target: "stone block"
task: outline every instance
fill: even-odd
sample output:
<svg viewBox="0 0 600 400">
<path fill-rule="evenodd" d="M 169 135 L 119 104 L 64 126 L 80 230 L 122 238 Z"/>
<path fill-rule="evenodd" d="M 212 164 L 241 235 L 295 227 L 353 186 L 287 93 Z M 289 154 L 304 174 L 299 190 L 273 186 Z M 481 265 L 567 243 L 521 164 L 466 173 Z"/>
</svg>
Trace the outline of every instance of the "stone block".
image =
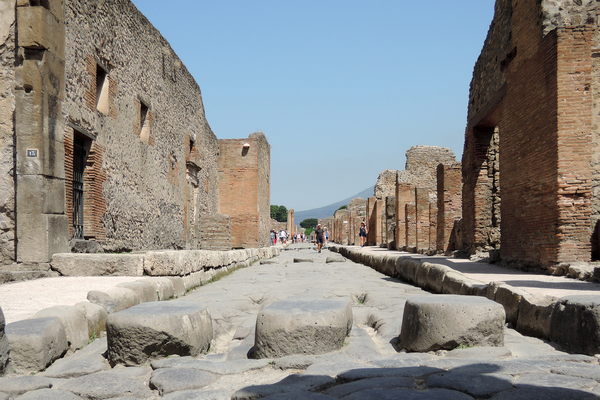
<svg viewBox="0 0 600 400">
<path fill-rule="evenodd" d="M 186 290 L 184 280 L 180 277 L 165 277 L 168 279 L 173 283 L 174 293 L 174 297 L 177 298 L 185 295 Z"/>
<path fill-rule="evenodd" d="M 51 264 L 53 269 L 57 271 L 64 276 L 143 276 L 144 254 L 75 254 L 63 252 L 52 256 Z"/>
<path fill-rule="evenodd" d="M 106 330 L 106 321 L 108 313 L 104 308 L 96 304 L 90 303 L 89 301 L 85 301 L 76 304 L 75 306 L 82 311 L 86 320 L 88 327 L 88 333 L 90 339 L 94 337 L 99 337 L 101 333 Z"/>
<path fill-rule="evenodd" d="M 68 351 L 68 345 L 67 338 L 64 326 L 60 319 L 56 317 L 47 317 L 43 318 L 27 319 L 11 323 L 6 325 L 5 332 L 8 339 L 10 350 L 10 358 L 13 366 L 19 371 L 39 371 L 43 370 L 47 367 L 55 360 L 63 356 Z"/>
<path fill-rule="evenodd" d="M 154 285 L 155 288 L 158 295 L 158 300 L 161 301 L 167 300 L 173 298 L 175 295 L 175 290 L 173 282 L 165 277 L 153 277 L 149 278 L 144 278 L 139 280 L 145 282 L 149 282 Z M 209 280 L 210 278 L 206 279 Z"/>
<path fill-rule="evenodd" d="M 426 263 L 429 264 L 429 269 L 427 273 L 426 280 L 424 286 L 422 286 L 423 289 L 433 293 L 443 293 L 443 285 L 446 273 L 453 272 L 453 269 L 444 265 L 438 264 L 434 264 Z"/>
<path fill-rule="evenodd" d="M 337 350 L 341 348 L 352 327 L 352 313 L 351 302 L 349 298 L 335 298 L 333 299 L 312 300 L 294 299 L 282 300 L 274 303 L 262 310 L 257 317 L 254 349 L 256 358 L 262 358 L 279 357 L 296 354 L 321 354 Z"/>
<path fill-rule="evenodd" d="M 8 363 L 9 359 L 9 346 L 8 339 L 5 334 L 5 320 L 1 307 L 0 310 L 0 377 L 5 373 Z"/>
<path fill-rule="evenodd" d="M 118 287 L 133 290 L 139 298 L 141 303 L 148 302 L 159 301 L 158 294 L 155 285 L 150 282 L 146 281 L 135 281 L 131 282 L 126 282 L 117 284 L 116 287 Z"/>
<path fill-rule="evenodd" d="M 65 210 L 65 185 L 63 179 L 54 179 L 39 175 L 17 175 L 17 181 L 18 189 L 16 194 L 19 213 L 32 214 L 63 214 Z"/>
<path fill-rule="evenodd" d="M 481 297 L 471 296 L 439 295 L 433 296 L 415 296 L 408 299 L 405 306 L 400 337 L 402 347 L 410 352 L 424 352 L 455 348 L 460 345 L 479 346 L 503 346 L 504 342 L 503 330 L 505 321 L 505 315 L 504 308 L 499 304 Z"/>
<path fill-rule="evenodd" d="M 565 296 L 558 301 L 552 311 L 550 331 L 550 340 L 556 342 L 570 351 L 593 355 L 600 353 L 600 296 L 586 295 L 576 295 L 572 296 Z"/>
<path fill-rule="evenodd" d="M 517 331 L 525 335 L 543 338 L 550 338 L 551 329 L 552 313 L 556 305 L 557 299 L 546 296 L 536 296 L 528 294 L 522 296 L 519 306 L 518 316 L 516 326 Z"/>
<path fill-rule="evenodd" d="M 33 318 L 58 317 L 63 324 L 65 331 L 69 348 L 74 351 L 87 345 L 89 338 L 88 324 L 83 313 L 79 308 L 72 306 L 54 306 L 49 308 L 43 309 L 34 314 Z"/>
<path fill-rule="evenodd" d="M 496 302 L 504 306 L 506 314 L 506 320 L 514 326 L 516 326 L 519 312 L 521 299 L 529 294 L 521 289 L 513 287 L 504 283 L 502 283 L 497 287 L 494 299 Z"/>
<path fill-rule="evenodd" d="M 20 47 L 45 48 L 60 58 L 64 60 L 65 42 L 64 37 L 65 33 L 64 26 L 50 11 L 43 7 L 17 7 L 17 17 L 19 30 L 18 39 L 18 43 Z"/>
<path fill-rule="evenodd" d="M 69 226 L 68 217 L 64 215 L 28 214 L 20 214 L 17 229 L 17 239 L 19 243 L 17 254 L 18 261 L 35 263 L 46 262 L 50 262 L 53 254 L 60 253 L 65 253 L 69 251 Z"/>
<path fill-rule="evenodd" d="M 111 364 L 139 365 L 154 359 L 164 358 L 170 355 L 189 356 L 196 356 L 208 350 L 213 336 L 212 320 L 208 309 L 202 302 L 186 301 L 172 301 L 168 302 L 158 302 L 144 303 L 120 312 L 109 315 L 107 321 L 108 356 Z"/>
<path fill-rule="evenodd" d="M 90 302 L 98 305 L 102 307 L 110 314 L 124 310 L 134 306 L 140 304 L 140 299 L 134 291 L 124 288 L 116 287 L 105 292 L 99 291 L 92 291 L 88 292 L 87 298 Z"/>
<path fill-rule="evenodd" d="M 410 257 L 400 257 L 396 262 L 396 271 L 399 279 L 411 284 L 416 284 L 416 276 L 417 270 L 421 262 Z"/>
<path fill-rule="evenodd" d="M 459 272 L 455 271 L 449 271 L 445 273 L 443 282 L 442 287 L 442 293 L 447 294 L 460 294 L 462 288 L 468 278 L 463 274 Z"/>
</svg>

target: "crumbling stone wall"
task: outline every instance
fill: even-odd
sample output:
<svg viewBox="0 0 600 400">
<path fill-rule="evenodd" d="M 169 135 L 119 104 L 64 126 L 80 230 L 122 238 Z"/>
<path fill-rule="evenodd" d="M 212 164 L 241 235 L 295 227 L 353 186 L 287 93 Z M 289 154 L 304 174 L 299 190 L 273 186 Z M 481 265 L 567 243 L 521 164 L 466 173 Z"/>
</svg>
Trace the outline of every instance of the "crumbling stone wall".
<svg viewBox="0 0 600 400">
<path fill-rule="evenodd" d="M 0 1 L 0 263 L 9 264 L 16 260 L 15 247 L 15 207 L 13 171 L 14 167 L 13 153 L 14 149 L 15 76 L 16 21 L 15 0 Z"/>
<path fill-rule="evenodd" d="M 599 161 L 597 129 L 593 128 L 598 116 L 598 105 L 591 100 L 597 96 L 597 83 L 592 82 L 594 74 L 600 75 L 593 60 L 599 39 L 596 21 L 599 5 L 594 1 L 535 1 L 497 0 L 495 15 L 482 52 L 476 64 L 470 92 L 469 111 L 463 156 L 463 248 L 471 253 L 498 247 L 498 226 L 501 222 L 501 258 L 545 267 L 562 261 L 585 261 L 591 258 L 591 226 L 597 218 L 600 208 L 591 197 L 592 187 L 599 187 L 594 170 Z M 497 211 L 500 203 L 501 217 Z"/>
</svg>

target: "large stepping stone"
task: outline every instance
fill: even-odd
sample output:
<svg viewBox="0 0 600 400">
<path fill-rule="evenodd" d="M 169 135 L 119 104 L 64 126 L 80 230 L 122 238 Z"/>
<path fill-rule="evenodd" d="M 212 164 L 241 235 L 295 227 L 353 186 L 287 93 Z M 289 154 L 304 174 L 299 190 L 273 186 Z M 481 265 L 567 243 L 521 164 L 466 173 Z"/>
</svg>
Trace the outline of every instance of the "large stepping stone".
<svg viewBox="0 0 600 400">
<path fill-rule="evenodd" d="M 334 299 L 308 300 L 282 300 L 274 303 L 262 310 L 257 317 L 254 352 L 255 358 L 266 358 L 281 357 L 296 354 L 322 354 L 337 350 L 343 346 L 344 340 L 350 332 L 353 323 L 351 303 L 349 298 L 336 298 Z"/>
<path fill-rule="evenodd" d="M 164 358 L 170 355 L 195 356 L 208 351 L 213 335 L 212 321 L 208 308 L 202 302 L 188 301 L 169 301 L 167 302 L 154 302 L 144 303 L 116 313 L 109 315 L 106 322 L 109 360 L 111 364 L 138 365 L 155 359 Z"/>
<path fill-rule="evenodd" d="M 486 298 L 477 296 L 441 295 L 433 295 L 429 296 L 416 296 L 408 299 L 405 306 L 400 337 L 402 347 L 410 352 L 424 352 L 455 348 L 459 346 L 486 346 L 499 347 L 504 345 L 504 337 L 503 330 L 506 317 L 503 306 Z"/>
<path fill-rule="evenodd" d="M 5 333 L 9 343 L 11 364 L 20 372 L 29 371 L 39 371 L 43 370 L 55 360 L 63 356 L 68 351 L 68 345 L 66 332 L 63 324 L 58 317 L 46 317 L 44 318 L 35 318 L 18 321 L 7 324 L 5 328 Z"/>
</svg>

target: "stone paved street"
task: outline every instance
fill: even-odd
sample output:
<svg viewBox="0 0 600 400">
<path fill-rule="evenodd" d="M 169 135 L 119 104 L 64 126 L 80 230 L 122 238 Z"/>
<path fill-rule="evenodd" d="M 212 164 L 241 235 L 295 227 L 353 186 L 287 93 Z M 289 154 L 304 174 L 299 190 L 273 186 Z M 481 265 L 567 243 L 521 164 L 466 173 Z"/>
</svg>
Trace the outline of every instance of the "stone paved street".
<svg viewBox="0 0 600 400">
<path fill-rule="evenodd" d="M 345 260 L 338 254 L 325 250 L 319 254 L 309 243 L 291 246 L 279 256 L 237 271 L 213 283 L 203 286 L 175 301 L 201 301 L 207 305 L 212 316 L 214 333 L 213 344 L 209 353 L 195 358 L 174 356 L 135 367 L 110 366 L 105 358 L 107 338 L 101 338 L 74 354 L 56 362 L 44 372 L 27 376 L 15 374 L 0 379 L 0 399 L 104 399 L 111 398 L 178 399 L 408 399 L 583 399 L 600 397 L 600 366 L 596 357 L 565 353 L 541 340 L 524 336 L 505 327 L 505 347 L 468 347 L 428 353 L 408 353 L 400 351 L 397 341 L 400 332 L 405 301 L 411 297 L 429 294 L 422 290 L 381 274 L 363 265 Z M 253 359 L 254 327 L 258 312 L 275 301 L 292 298 L 311 299 L 351 298 L 354 325 L 341 350 L 322 355 L 296 355 L 273 359 Z"/>
</svg>

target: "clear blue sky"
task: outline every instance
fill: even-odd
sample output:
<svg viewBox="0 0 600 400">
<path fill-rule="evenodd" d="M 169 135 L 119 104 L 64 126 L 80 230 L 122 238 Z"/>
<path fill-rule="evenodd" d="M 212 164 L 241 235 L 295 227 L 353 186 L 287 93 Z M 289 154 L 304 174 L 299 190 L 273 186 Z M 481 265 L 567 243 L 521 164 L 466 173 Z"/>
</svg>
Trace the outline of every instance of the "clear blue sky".
<svg viewBox="0 0 600 400">
<path fill-rule="evenodd" d="M 405 151 L 416 144 L 450 147 L 459 161 L 462 155 L 469 89 L 474 64 L 482 48 L 494 11 L 494 0 L 434 0 L 424 1 L 392 0 L 174 0 L 133 0 L 134 4 L 166 38 L 198 83 L 202 91 L 207 120 L 218 138 L 243 138 L 255 131 L 263 131 L 271 144 L 271 204 L 284 205 L 299 211 L 324 206 L 351 196 L 373 185 L 381 171 L 387 169 L 405 169 Z"/>
</svg>

